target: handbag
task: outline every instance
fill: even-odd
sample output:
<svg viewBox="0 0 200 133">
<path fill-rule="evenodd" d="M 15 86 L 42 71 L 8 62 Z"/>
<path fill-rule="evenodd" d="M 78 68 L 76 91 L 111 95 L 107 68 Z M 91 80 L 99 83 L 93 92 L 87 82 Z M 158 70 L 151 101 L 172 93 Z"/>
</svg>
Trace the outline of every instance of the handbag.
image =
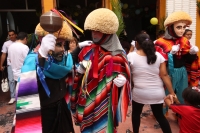
<svg viewBox="0 0 200 133">
<path fill-rule="evenodd" d="M 3 92 L 7 92 L 9 89 L 8 80 L 6 76 L 5 71 L 2 71 L 2 76 L 1 87 Z"/>
</svg>

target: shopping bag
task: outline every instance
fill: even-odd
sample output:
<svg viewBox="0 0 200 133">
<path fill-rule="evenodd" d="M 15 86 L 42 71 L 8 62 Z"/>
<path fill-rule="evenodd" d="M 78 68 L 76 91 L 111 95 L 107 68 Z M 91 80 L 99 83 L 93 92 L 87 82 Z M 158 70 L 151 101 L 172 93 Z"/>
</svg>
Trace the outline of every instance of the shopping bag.
<svg viewBox="0 0 200 133">
<path fill-rule="evenodd" d="M 2 71 L 2 76 L 1 87 L 3 92 L 7 92 L 9 89 L 8 80 L 6 76 L 5 71 Z"/>
</svg>

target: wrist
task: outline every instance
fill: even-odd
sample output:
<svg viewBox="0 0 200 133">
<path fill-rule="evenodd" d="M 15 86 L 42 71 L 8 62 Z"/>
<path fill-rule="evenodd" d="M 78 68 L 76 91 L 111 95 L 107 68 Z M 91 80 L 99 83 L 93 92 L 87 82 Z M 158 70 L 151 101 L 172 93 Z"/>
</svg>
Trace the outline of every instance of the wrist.
<svg viewBox="0 0 200 133">
<path fill-rule="evenodd" d="M 39 47 L 38 53 L 39 51 L 40 56 L 44 57 L 42 58 L 47 58 L 48 53 L 47 53 L 40 48 Z"/>
<path fill-rule="evenodd" d="M 177 105 L 178 104 L 180 103 L 178 99 L 174 99 L 174 101 Z"/>
</svg>

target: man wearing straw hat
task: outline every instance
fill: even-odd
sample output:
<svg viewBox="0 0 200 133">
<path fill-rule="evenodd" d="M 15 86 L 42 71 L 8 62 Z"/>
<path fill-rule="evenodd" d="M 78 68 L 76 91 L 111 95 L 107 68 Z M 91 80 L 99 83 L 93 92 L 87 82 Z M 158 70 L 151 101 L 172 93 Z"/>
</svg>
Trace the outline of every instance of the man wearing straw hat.
<svg viewBox="0 0 200 133">
<path fill-rule="evenodd" d="M 181 11 L 176 11 L 169 15 L 166 19 L 164 23 L 164 25 L 166 29 L 164 37 L 157 40 L 155 43 L 156 50 L 161 53 L 166 60 L 168 69 L 169 75 L 171 78 L 172 84 L 180 103 L 184 103 L 184 101 L 182 97 L 182 93 L 184 89 L 188 87 L 188 85 L 193 86 L 198 86 L 199 76 L 200 76 L 199 72 L 199 68 L 200 66 L 198 58 L 197 53 L 199 50 L 197 46 L 191 45 L 187 38 L 183 37 L 183 35 L 187 26 L 191 25 L 192 21 L 192 20 L 188 13 Z"/>
<path fill-rule="evenodd" d="M 131 99 L 130 92 L 130 72 L 128 62 L 126 58 L 126 54 L 123 49 L 116 34 L 115 33 L 117 32 L 119 25 L 118 19 L 114 12 L 108 9 L 104 8 L 100 8 L 91 12 L 87 17 L 85 21 L 84 28 L 86 30 L 91 30 L 93 45 L 84 47 L 79 54 L 79 58 L 80 64 L 77 70 L 77 74 L 75 78 L 75 82 L 73 86 L 73 90 L 71 100 L 71 106 L 73 114 L 75 119 L 75 123 L 80 126 L 82 133 L 90 133 L 105 132 L 112 133 L 116 132 L 116 128 L 120 122 L 125 121 L 128 105 Z"/>
<path fill-rule="evenodd" d="M 18 95 L 16 125 L 15 132 L 31 132 L 32 129 L 36 132 L 48 133 L 70 133 L 74 132 L 69 103 L 70 98 L 73 75 L 72 70 L 74 60 L 76 60 L 81 47 L 92 45 L 89 43 L 81 43 L 77 49 L 73 52 L 69 53 L 65 53 L 65 41 L 73 39 L 72 29 L 66 21 L 62 21 L 62 28 L 57 31 L 50 34 L 42 28 L 39 23 L 36 27 L 35 33 L 41 41 L 41 44 L 39 48 L 38 53 L 31 52 L 27 57 L 22 68 L 22 73 L 20 79 L 18 91 Z M 40 117 L 41 119 L 41 125 L 40 122 Z"/>
</svg>

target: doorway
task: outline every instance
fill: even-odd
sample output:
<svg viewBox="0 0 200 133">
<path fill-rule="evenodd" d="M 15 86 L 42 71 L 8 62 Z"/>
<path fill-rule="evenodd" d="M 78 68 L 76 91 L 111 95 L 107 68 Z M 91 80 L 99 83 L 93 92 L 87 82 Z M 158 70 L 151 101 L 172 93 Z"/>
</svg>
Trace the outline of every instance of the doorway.
<svg viewBox="0 0 200 133">
<path fill-rule="evenodd" d="M 150 21 L 151 18 L 156 17 L 156 6 L 157 0 L 121 0 L 122 6 L 122 10 L 125 26 L 125 30 L 127 34 L 127 41 L 132 42 L 130 41 L 135 39 L 134 38 L 140 31 L 145 30 L 150 36 L 152 40 L 155 40 L 156 38 L 156 26 L 151 24 Z"/>
<path fill-rule="evenodd" d="M 129 43 L 130 42 L 134 39 L 135 35 L 139 33 L 141 30 L 145 30 L 150 36 L 152 40 L 156 40 L 156 26 L 155 26 L 150 23 L 150 19 L 153 17 L 156 17 L 156 6 L 157 0 L 121 0 L 121 3 L 123 16 L 125 27 L 126 35 L 127 33 L 126 39 Z M 83 29 L 84 27 L 84 23 L 85 19 L 90 12 L 95 9 L 98 8 L 102 7 L 102 0 L 81 0 L 83 1 L 77 0 L 70 1 L 62 0 L 57 0 L 57 4 L 58 8 L 59 9 L 65 12 L 68 16 L 68 18 L 71 18 L 79 27 Z M 88 34 L 86 30 L 85 33 L 84 38 L 89 40 L 90 36 L 86 35 Z"/>
</svg>

